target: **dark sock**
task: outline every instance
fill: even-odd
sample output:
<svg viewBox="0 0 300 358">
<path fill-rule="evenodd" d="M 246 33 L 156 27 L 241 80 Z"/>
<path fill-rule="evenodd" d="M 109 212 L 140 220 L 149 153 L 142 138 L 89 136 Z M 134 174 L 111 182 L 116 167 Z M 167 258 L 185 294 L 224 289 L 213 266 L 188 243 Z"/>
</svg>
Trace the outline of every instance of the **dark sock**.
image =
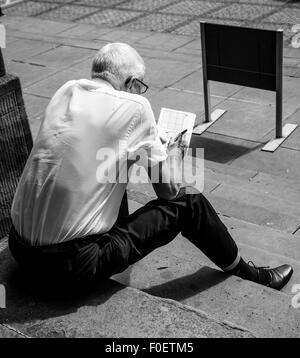
<svg viewBox="0 0 300 358">
<path fill-rule="evenodd" d="M 242 278 L 243 279 L 251 281 L 258 282 L 258 270 L 245 262 L 241 257 L 240 260 L 236 267 L 232 270 L 228 271 L 229 274 L 235 275 Z"/>
</svg>

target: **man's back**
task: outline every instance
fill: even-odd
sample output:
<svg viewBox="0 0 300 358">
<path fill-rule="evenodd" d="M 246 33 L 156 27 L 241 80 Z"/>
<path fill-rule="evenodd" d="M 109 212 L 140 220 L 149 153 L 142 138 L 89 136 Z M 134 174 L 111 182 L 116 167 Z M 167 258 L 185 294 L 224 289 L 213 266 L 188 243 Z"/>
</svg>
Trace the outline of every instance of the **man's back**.
<svg viewBox="0 0 300 358">
<path fill-rule="evenodd" d="M 115 90 L 107 81 L 78 80 L 68 82 L 58 90 L 47 107 L 45 118 L 17 188 L 11 212 L 13 223 L 19 234 L 34 245 L 46 245 L 70 240 L 74 238 L 108 231 L 114 223 L 117 217 L 121 200 L 126 187 L 128 138 L 140 119 L 146 100 L 140 96 Z M 116 183 L 116 176 L 123 179 Z"/>
</svg>

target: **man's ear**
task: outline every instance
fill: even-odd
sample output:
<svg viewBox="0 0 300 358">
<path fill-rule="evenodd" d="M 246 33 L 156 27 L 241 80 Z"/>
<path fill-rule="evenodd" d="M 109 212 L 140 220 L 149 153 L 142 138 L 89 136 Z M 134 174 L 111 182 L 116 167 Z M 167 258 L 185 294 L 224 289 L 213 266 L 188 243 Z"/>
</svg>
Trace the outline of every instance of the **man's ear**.
<svg viewBox="0 0 300 358">
<path fill-rule="evenodd" d="M 124 84 L 126 89 L 128 90 L 131 89 L 133 82 L 133 78 L 134 80 L 133 76 L 131 76 L 127 78 Z"/>
</svg>

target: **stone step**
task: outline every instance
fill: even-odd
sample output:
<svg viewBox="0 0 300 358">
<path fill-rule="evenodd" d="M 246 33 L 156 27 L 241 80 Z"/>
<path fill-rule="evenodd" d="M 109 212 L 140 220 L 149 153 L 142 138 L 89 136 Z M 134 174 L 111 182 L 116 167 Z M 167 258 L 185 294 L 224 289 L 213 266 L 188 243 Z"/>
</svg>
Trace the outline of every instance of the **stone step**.
<svg viewBox="0 0 300 358">
<path fill-rule="evenodd" d="M 300 207 L 298 203 L 285 200 L 279 197 L 275 197 L 266 192 L 263 185 L 251 183 L 247 183 L 245 179 L 232 179 L 232 184 L 228 184 L 221 182 L 222 178 L 210 172 L 210 174 L 204 176 L 204 192 L 218 213 L 228 216 L 240 219 L 253 223 L 270 227 L 291 233 L 296 233 L 300 225 Z M 140 178 L 143 178 L 143 184 L 137 183 L 129 183 L 128 187 L 129 195 L 133 200 L 143 203 L 156 197 L 148 178 L 146 174 Z M 192 166 L 187 165 L 185 172 L 191 173 Z M 297 197 L 297 193 L 290 191 L 288 195 Z M 231 178 L 226 178 L 228 183 Z M 216 180 L 211 179 L 212 175 Z"/>
<path fill-rule="evenodd" d="M 299 311 L 291 305 L 295 293 L 291 293 L 291 288 L 294 283 L 300 282 L 300 265 L 298 261 L 264 251 L 238 242 L 242 255 L 247 259 L 252 259 L 256 264 L 278 265 L 284 262 L 290 263 L 294 266 L 295 272 L 286 290 L 280 292 L 236 277 L 227 275 L 221 271 L 187 240 L 180 235 L 167 245 L 156 250 L 142 260 L 131 266 L 124 272 L 114 276 L 113 279 L 125 284 L 145 291 L 150 294 L 173 299 L 193 307 L 199 308 L 221 320 L 227 318 L 231 321 L 248 329 L 259 337 L 300 337 L 300 330 Z M 130 202 L 131 211 L 136 209 L 141 205 Z"/>
<path fill-rule="evenodd" d="M 235 217 L 249 222 L 270 227 L 291 233 L 296 232 L 300 225 L 300 207 L 273 198 L 266 195 L 258 194 L 241 189 L 225 184 L 221 184 L 211 192 L 206 194 L 207 198 L 215 208 L 217 212 L 227 216 Z"/>
<path fill-rule="evenodd" d="M 128 337 L 138 338 L 142 337 L 169 338 L 228 337 L 233 338 L 244 337 L 251 338 L 255 337 L 251 332 L 227 320 L 219 321 L 199 309 L 185 305 L 175 300 L 154 296 L 131 287 L 127 287 L 112 280 L 108 280 L 91 293 L 66 300 L 59 298 L 51 300 L 40 297 L 37 288 L 31 286 L 30 281 L 22 276 L 6 247 L 0 253 L 0 282 L 5 284 L 7 296 L 7 308 L 0 310 L 0 337 L 30 337 L 47 338 L 54 337 L 91 338 L 95 337 L 102 338 L 107 337 L 111 338 Z"/>
<path fill-rule="evenodd" d="M 291 258 L 300 262 L 300 240 L 295 236 L 282 231 L 263 226 L 258 225 L 234 218 L 221 215 L 219 216 L 229 230 L 234 239 L 239 243 L 258 248 L 276 254 Z"/>
<path fill-rule="evenodd" d="M 279 199 L 281 201 L 296 205 L 299 210 L 300 207 L 299 203 L 300 201 L 300 188 L 299 181 L 280 177 L 275 175 L 255 171 L 237 167 L 232 165 L 227 165 L 221 164 L 207 160 L 204 161 L 204 181 L 212 181 L 216 184 L 224 183 L 232 186 L 238 188 L 259 194 L 265 195 Z M 203 168 L 203 159 L 193 158 L 190 155 L 186 157 L 187 162 L 192 166 Z"/>
<path fill-rule="evenodd" d="M 232 168 L 231 166 L 227 166 L 225 173 L 220 172 L 217 167 L 211 167 L 206 161 L 205 168 L 205 180 L 213 181 L 230 185 L 236 188 L 238 188 L 273 198 L 281 202 L 286 202 L 290 204 L 295 204 L 299 209 L 300 197 L 300 184 L 291 180 L 285 179 L 261 172 L 258 172 L 252 176 L 250 176 L 251 170 L 246 177 L 237 175 L 237 171 L 241 170 L 238 168 Z"/>
</svg>

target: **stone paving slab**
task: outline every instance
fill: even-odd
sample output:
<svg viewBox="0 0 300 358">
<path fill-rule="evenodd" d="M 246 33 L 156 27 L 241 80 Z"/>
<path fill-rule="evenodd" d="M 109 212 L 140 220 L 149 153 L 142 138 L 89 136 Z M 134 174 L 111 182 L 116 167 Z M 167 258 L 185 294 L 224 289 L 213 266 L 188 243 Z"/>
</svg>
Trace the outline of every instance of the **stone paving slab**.
<svg viewBox="0 0 300 358">
<path fill-rule="evenodd" d="M 204 177 L 205 183 L 207 180 L 216 182 L 219 184 L 223 183 L 232 186 L 238 190 L 240 189 L 262 195 L 263 197 L 268 196 L 269 198 L 274 200 L 279 207 L 281 202 L 285 202 L 299 206 L 300 198 L 300 186 L 298 186 L 296 181 L 281 180 L 281 178 L 276 178 L 272 176 L 263 173 L 259 173 L 252 178 L 247 180 L 238 178 L 233 172 L 229 174 L 224 174 L 215 171 L 205 166 L 205 172 Z"/>
<path fill-rule="evenodd" d="M 119 4 L 120 3 L 125 2 L 122 0 L 100 0 L 102 1 L 96 0 L 76 0 L 72 3 L 78 4 L 92 6 L 94 6 L 102 8 L 114 6 Z M 60 1 L 63 2 L 62 0 Z"/>
<path fill-rule="evenodd" d="M 180 62 L 196 64 L 200 66 L 201 66 L 202 62 L 200 57 L 197 55 L 190 54 L 177 52 L 175 51 L 171 52 L 155 49 L 146 48 L 141 46 L 137 46 L 136 43 L 134 46 L 138 51 L 143 58 L 151 58 L 163 60 L 167 60 Z"/>
<path fill-rule="evenodd" d="M 186 36 L 176 36 L 169 34 L 163 34 L 155 33 L 148 36 L 137 41 L 136 44 L 137 46 L 148 47 L 148 48 L 161 50 L 168 51 L 173 51 L 186 45 L 192 41 L 194 40 Z"/>
<path fill-rule="evenodd" d="M 160 111 L 161 107 L 173 108 L 173 109 L 191 112 L 196 114 L 196 120 L 195 125 L 203 121 L 204 108 L 204 104 L 200 95 L 193 94 L 167 89 L 163 89 L 163 90 L 149 98 L 156 118 L 158 118 Z M 215 97 L 211 101 L 211 105 L 215 107 L 217 105 L 223 100 Z"/>
<path fill-rule="evenodd" d="M 194 64 L 181 62 L 177 61 L 154 59 L 150 59 L 145 61 L 146 65 L 146 74 L 145 81 L 152 85 L 161 86 L 165 87 L 170 86 L 175 82 L 187 75 L 193 72 L 201 66 L 198 64 Z"/>
<path fill-rule="evenodd" d="M 93 55 L 85 60 L 78 63 L 68 68 L 69 71 L 73 71 L 77 72 L 82 76 L 88 78 L 90 78 L 91 67 L 92 65 Z M 95 53 L 96 55 L 96 50 Z"/>
<path fill-rule="evenodd" d="M 26 112 L 29 118 L 29 119 L 45 111 L 47 104 L 48 106 L 49 101 L 48 99 L 28 94 L 24 93 L 23 92 L 23 97 L 25 105 Z"/>
<path fill-rule="evenodd" d="M 25 105 L 25 107 L 28 118 L 33 140 L 36 138 L 41 122 L 44 117 L 44 113 L 47 106 L 49 102 L 49 99 L 44 98 L 28 94 L 27 95 L 24 91 L 23 93 L 23 97 Z"/>
<path fill-rule="evenodd" d="M 221 219 L 228 228 L 231 234 L 238 244 L 242 244 L 258 248 L 271 253 L 291 258 L 299 262 L 300 260 L 300 249 L 299 251 L 300 242 L 298 238 L 293 235 L 268 227 L 268 228 L 231 217 L 220 215 Z"/>
<path fill-rule="evenodd" d="M 80 72 L 71 68 L 61 71 L 60 71 L 48 78 L 44 80 L 42 80 L 35 84 L 26 88 L 25 93 L 38 96 L 42 96 L 50 99 L 59 88 L 69 80 L 78 80 L 83 78 Z"/>
<path fill-rule="evenodd" d="M 49 9 L 49 11 L 38 14 L 38 17 L 42 19 L 45 18 L 45 19 L 56 20 L 59 18 L 61 20 L 71 21 L 76 20 L 84 16 L 88 16 L 98 11 L 98 8 L 94 7 L 89 7 L 75 6 L 71 4 L 65 4 L 67 5 L 57 7 L 52 9 Z"/>
<path fill-rule="evenodd" d="M 172 85 L 173 88 L 197 92 L 203 95 L 203 80 L 202 69 L 197 71 L 196 71 L 180 80 Z M 244 87 L 241 86 L 213 81 L 209 81 L 210 89 L 210 95 L 220 96 L 226 98 L 232 96 Z"/>
<path fill-rule="evenodd" d="M 176 26 L 181 26 L 181 24 L 186 22 L 189 20 L 189 16 L 184 16 L 164 14 L 156 13 L 158 14 L 147 14 L 146 16 L 137 18 L 135 21 L 128 22 L 128 23 L 122 26 L 127 29 L 157 32 L 165 32 L 170 28 Z"/>
<path fill-rule="evenodd" d="M 267 173 L 289 179 L 294 180 L 300 180 L 300 168 L 298 164 L 296 164 L 300 162 L 300 151 L 290 150 L 286 148 L 280 147 L 270 156 L 269 153 L 261 151 L 261 149 L 259 148 L 247 153 L 232 161 L 233 165 L 238 167 L 245 168 Z"/>
<path fill-rule="evenodd" d="M 232 4 L 217 11 L 210 13 L 210 17 L 222 19 L 246 20 L 255 20 L 263 15 L 268 14 L 272 12 L 278 8 L 271 6 L 262 6 L 262 4 L 257 5 L 255 4 Z"/>
<path fill-rule="evenodd" d="M 276 95 L 274 91 L 269 91 L 253 88 L 247 88 L 245 87 L 230 97 L 234 98 L 241 99 L 252 101 L 256 103 L 260 103 L 269 105 L 270 104 L 275 104 L 275 95 Z M 283 77 L 283 107 L 291 97 L 299 96 L 299 88 L 300 84 L 298 79 L 291 77 Z"/>
<path fill-rule="evenodd" d="M 207 195 L 208 198 L 217 211 L 223 214 L 257 224 L 271 227 L 292 233 L 295 232 L 300 225 L 299 212 L 300 209 L 298 203 L 294 204 L 275 198 L 266 195 L 258 194 L 229 185 L 223 183 Z"/>
<path fill-rule="evenodd" d="M 173 4 L 163 8 L 161 11 L 163 13 L 179 14 L 181 15 L 185 14 L 187 15 L 198 16 L 207 14 L 208 12 L 213 13 L 211 10 L 216 10 L 224 7 L 224 3 L 219 1 L 201 1 L 201 2 L 193 0 L 184 0 L 180 2 L 176 2 Z"/>
<path fill-rule="evenodd" d="M 42 34 L 31 32 L 22 32 L 18 30 L 12 30 L 12 34 L 19 39 L 29 39 L 44 42 L 44 41 L 48 42 L 62 46 L 62 45 L 72 47 L 85 49 L 98 50 L 105 45 L 109 41 L 102 41 L 97 39 L 91 40 L 84 40 L 76 38 L 68 37 L 64 37 L 60 35 L 54 36 L 52 35 Z"/>
<path fill-rule="evenodd" d="M 54 3 L 49 2 L 45 2 L 25 1 L 27 2 L 22 2 L 15 6 L 9 8 L 5 10 L 4 11 L 5 14 L 9 14 L 11 16 L 23 16 L 25 15 L 30 16 L 34 16 L 51 9 L 55 8 L 57 5 Z"/>
<path fill-rule="evenodd" d="M 284 48 L 283 51 L 283 56 L 285 57 L 297 59 L 300 59 L 300 53 L 299 49 L 294 48 L 290 47 L 286 48 Z"/>
<path fill-rule="evenodd" d="M 78 21 L 81 23 L 95 24 L 99 25 L 103 25 L 111 27 L 116 27 L 130 20 L 134 19 L 139 18 L 140 14 L 139 12 L 135 11 L 131 11 L 125 10 L 127 11 L 116 9 L 106 9 L 104 10 L 99 12 L 93 13 L 90 15 L 79 19 Z"/>
<path fill-rule="evenodd" d="M 221 22 L 220 19 L 201 17 L 198 19 L 194 19 L 196 20 L 189 21 L 181 26 L 178 26 L 178 27 L 174 29 L 173 33 L 190 36 L 199 36 L 200 38 L 200 21 L 205 21 L 211 23 L 222 23 L 223 25 L 238 26 L 244 26 L 248 23 L 243 23 L 243 21 L 239 20 L 224 20 L 223 18 Z"/>
<path fill-rule="evenodd" d="M 129 1 L 124 1 L 117 6 L 118 8 L 136 10 L 148 12 L 151 12 L 157 10 L 157 9 L 165 7 L 174 2 L 174 0 L 154 0 L 150 1 L 144 0 L 131 0 Z"/>
<path fill-rule="evenodd" d="M 262 22 L 279 23 L 293 25 L 299 23 L 300 13 L 300 8 L 294 7 L 290 7 L 292 8 L 287 8 L 281 9 L 277 11 L 269 16 L 265 17 Z"/>
<path fill-rule="evenodd" d="M 199 21 L 217 22 L 222 24 L 226 24 L 265 28 L 273 28 L 284 27 L 285 46 L 289 46 L 292 35 L 291 26 L 297 23 L 299 6 L 291 1 L 282 2 L 278 1 L 244 1 L 234 0 L 230 1 L 178 0 L 138 0 L 111 1 L 81 0 L 83 1 L 62 2 L 26 1 L 4 11 L 7 15 L 25 15 L 33 17 L 66 21 L 81 22 L 89 24 L 104 24 L 111 27 L 121 27 L 141 31 L 169 32 L 195 36 L 199 36 Z"/>
<path fill-rule="evenodd" d="M 101 27 L 90 24 L 77 24 L 69 28 L 58 33 L 57 36 L 68 37 L 87 40 L 93 39 L 97 37 L 107 33 L 112 31 L 112 29 L 107 27 Z"/>
<path fill-rule="evenodd" d="M 40 113 L 29 118 L 29 122 L 32 135 L 34 141 L 36 139 L 38 132 L 40 128 L 41 123 L 44 118 L 44 111 Z"/>
<path fill-rule="evenodd" d="M 270 131 L 270 128 L 275 128 L 275 106 L 263 105 L 246 101 L 235 101 L 231 98 L 223 100 L 217 107 L 226 110 L 226 113 L 215 123 L 207 130 L 211 132 L 243 139 L 255 141 L 263 141 L 264 136 Z M 296 107 L 288 106 L 284 106 L 283 111 L 283 120 L 295 112 Z"/>
<path fill-rule="evenodd" d="M 49 68 L 60 68 L 60 69 L 68 67 L 85 59 L 89 57 L 94 56 L 95 52 L 94 50 L 85 49 L 81 48 L 66 46 L 62 45 L 44 53 L 31 57 L 31 62 L 46 66 Z"/>
<path fill-rule="evenodd" d="M 95 35 L 94 35 L 96 39 L 101 39 L 102 41 L 113 42 L 124 42 L 130 44 L 128 45 L 133 45 L 146 38 L 150 36 L 148 32 L 139 32 L 127 31 L 122 29 L 116 30 L 112 30 L 101 35 L 96 32 L 95 30 Z"/>
<path fill-rule="evenodd" d="M 33 64 L 10 61 L 5 64 L 6 65 L 6 69 L 8 73 L 15 73 L 20 78 L 22 87 L 23 89 L 30 85 L 48 77 L 52 74 L 53 74 L 58 71 L 57 70 L 53 68 L 48 68 L 46 67 Z"/>
<path fill-rule="evenodd" d="M 12 59 L 19 60 L 25 60 L 30 58 L 41 53 L 48 51 L 58 46 L 58 45 L 51 43 L 44 42 L 32 40 L 22 39 L 23 40 L 18 40 L 8 43 L 6 48 L 2 49 L 2 53 L 4 57 L 5 62 Z"/>
<path fill-rule="evenodd" d="M 277 197 L 289 203 L 293 203 L 298 204 L 300 197 L 300 187 L 297 178 L 290 179 L 280 176 L 271 175 L 266 173 L 253 170 L 245 169 L 231 165 L 226 165 L 220 164 L 215 161 L 209 161 L 205 155 L 204 172 L 204 181 L 214 182 L 219 184 L 223 183 L 252 192 L 256 194 L 261 194 L 269 196 L 270 198 Z M 203 158 L 197 159 L 191 157 L 191 153 L 190 151 L 185 159 L 186 165 L 195 166 L 199 168 L 203 168 Z"/>
<path fill-rule="evenodd" d="M 42 19 L 21 17 L 14 18 L 15 21 L 10 21 L 6 25 L 7 17 L 1 17 L 1 23 L 5 24 L 7 31 L 11 30 L 18 30 L 22 32 L 27 32 L 31 33 L 40 34 L 54 35 L 59 33 L 65 30 L 75 26 L 75 24 L 71 23 L 61 22 Z"/>
</svg>

